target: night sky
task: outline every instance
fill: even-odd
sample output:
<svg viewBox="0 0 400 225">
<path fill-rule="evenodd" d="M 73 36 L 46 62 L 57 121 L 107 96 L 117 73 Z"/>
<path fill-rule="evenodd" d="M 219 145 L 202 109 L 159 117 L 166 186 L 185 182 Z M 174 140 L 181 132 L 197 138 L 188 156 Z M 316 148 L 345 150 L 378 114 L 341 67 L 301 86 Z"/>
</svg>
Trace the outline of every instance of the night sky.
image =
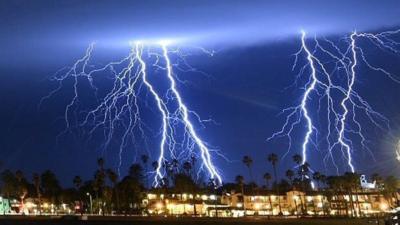
<svg viewBox="0 0 400 225">
<path fill-rule="evenodd" d="M 279 129 L 285 119 L 277 115 L 283 108 L 298 103 L 302 90 L 298 87 L 286 88 L 294 82 L 296 73 L 292 72 L 293 54 L 300 48 L 300 29 L 307 30 L 310 34 L 337 40 L 355 30 L 376 32 L 397 29 L 400 25 L 400 2 L 396 0 L 378 1 L 268 1 L 78 1 L 52 1 L 48 0 L 30 1 L 0 1 L 0 160 L 3 168 L 22 169 L 28 175 L 48 169 L 55 171 L 64 184 L 70 185 L 74 175 L 81 174 L 86 178 L 92 177 L 97 157 L 104 156 L 109 167 L 116 167 L 115 149 L 109 148 L 105 154 L 94 147 L 84 147 L 83 141 L 73 135 L 61 138 L 56 144 L 57 135 L 65 128 L 62 119 L 65 104 L 71 96 L 71 90 L 65 89 L 38 108 L 39 100 L 55 87 L 49 79 L 59 69 L 72 64 L 83 55 L 88 44 L 97 41 L 95 63 L 101 65 L 125 56 L 129 51 L 129 40 L 157 39 L 164 38 L 181 40 L 188 46 L 200 46 L 217 51 L 213 57 L 195 51 L 187 59 L 190 64 L 209 75 L 192 72 L 181 73 L 179 77 L 189 82 L 185 85 L 178 85 L 188 106 L 203 118 L 212 118 L 215 122 L 198 131 L 203 139 L 220 150 L 231 162 L 217 158 L 216 163 L 226 181 L 232 181 L 237 174 L 248 175 L 240 159 L 246 154 L 253 157 L 257 180 L 261 183 L 263 173 L 272 169 L 266 158 L 269 153 L 274 152 L 281 156 L 286 151 L 287 143 L 285 139 L 269 142 L 265 139 Z M 369 131 L 369 145 L 375 156 L 375 161 L 368 153 L 360 151 L 355 153 L 355 164 L 358 172 L 369 174 L 376 172 L 400 176 L 400 164 L 394 160 L 395 143 L 400 135 L 400 86 L 382 75 L 362 67 L 356 85 L 357 89 L 371 105 L 391 121 L 392 132 Z M 383 64 L 393 73 L 400 75 L 399 56 L 379 53 L 378 49 L 370 49 L 368 56 L 372 61 Z M 309 161 L 314 168 L 330 175 L 332 169 L 321 166 L 321 153 L 313 152 Z M 124 170 L 134 161 L 136 149 L 124 153 Z M 280 163 L 280 173 L 294 166 L 290 156 Z M 295 147 L 290 155 L 296 153 L 300 143 L 294 143 Z"/>
</svg>

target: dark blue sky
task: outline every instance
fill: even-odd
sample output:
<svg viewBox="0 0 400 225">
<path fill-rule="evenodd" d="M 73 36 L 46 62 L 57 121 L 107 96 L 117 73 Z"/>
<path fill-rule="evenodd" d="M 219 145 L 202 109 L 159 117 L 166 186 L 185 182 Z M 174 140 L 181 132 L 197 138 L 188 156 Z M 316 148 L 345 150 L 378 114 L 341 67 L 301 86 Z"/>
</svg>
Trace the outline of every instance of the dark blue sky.
<svg viewBox="0 0 400 225">
<path fill-rule="evenodd" d="M 268 153 L 275 152 L 281 155 L 286 149 L 285 141 L 266 143 L 266 138 L 282 124 L 282 118 L 276 117 L 281 109 L 298 101 L 301 90 L 294 88 L 282 91 L 294 81 L 295 74 L 290 70 L 294 59 L 292 54 L 298 50 L 300 43 L 299 30 L 304 29 L 310 33 L 335 39 L 354 30 L 372 31 L 389 29 L 400 25 L 400 2 L 394 1 L 298 1 L 199 1 L 141 1 L 43 1 L 0 1 L 0 125 L 0 154 L 5 167 L 24 169 L 29 174 L 49 168 L 55 171 L 68 185 L 75 174 L 83 174 L 87 177 L 91 176 L 95 166 L 95 159 L 101 154 L 93 148 L 83 148 L 80 142 L 67 139 L 56 146 L 56 136 L 63 126 L 59 119 L 69 92 L 61 93 L 45 105 L 39 113 L 37 106 L 41 98 L 54 87 L 47 79 L 56 71 L 82 56 L 87 45 L 92 41 L 98 42 L 99 65 L 128 54 L 130 40 L 167 38 L 180 40 L 187 45 L 198 45 L 219 50 L 213 58 L 198 53 L 188 59 L 192 65 L 210 74 L 212 79 L 193 73 L 181 74 L 185 79 L 191 81 L 189 85 L 180 87 L 188 106 L 199 113 L 203 118 L 213 118 L 218 124 L 209 124 L 206 129 L 200 131 L 205 140 L 220 148 L 223 153 L 234 162 L 230 163 L 218 159 L 218 164 L 227 180 L 232 180 L 235 175 L 242 173 L 244 168 L 240 161 L 241 157 L 246 154 L 254 158 L 256 171 L 260 171 L 258 181 L 264 171 L 271 170 L 265 159 Z M 399 86 L 378 74 L 364 70 L 362 76 L 357 82 L 357 88 L 372 105 L 392 121 L 393 135 L 399 134 L 400 121 L 398 100 L 400 96 Z M 399 166 L 394 159 L 393 145 L 395 141 L 389 134 L 373 134 L 371 147 L 378 161 L 372 163 L 368 154 L 358 153 L 356 163 L 361 172 L 398 173 Z M 399 58 L 377 55 L 372 50 L 370 57 L 378 62 L 385 62 L 391 71 L 400 73 Z M 311 157 L 311 163 L 321 170 L 319 152 Z M 282 171 L 293 166 L 290 157 L 281 165 Z M 112 148 L 108 157 L 110 166 L 116 164 Z M 125 157 L 131 159 L 132 154 Z"/>
</svg>

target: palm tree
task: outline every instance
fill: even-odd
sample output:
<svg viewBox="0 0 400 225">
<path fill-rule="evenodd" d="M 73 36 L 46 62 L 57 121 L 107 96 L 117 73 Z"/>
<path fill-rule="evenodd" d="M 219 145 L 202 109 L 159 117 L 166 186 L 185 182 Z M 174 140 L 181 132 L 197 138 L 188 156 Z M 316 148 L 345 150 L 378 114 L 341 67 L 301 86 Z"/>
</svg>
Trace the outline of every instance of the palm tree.
<svg viewBox="0 0 400 225">
<path fill-rule="evenodd" d="M 165 169 L 167 177 L 166 175 L 167 180 L 168 178 L 168 183 L 172 183 L 173 181 L 174 171 L 175 171 L 173 166 L 172 163 L 173 162 L 167 162 L 169 161 L 165 160 L 163 165 Z M 177 163 L 176 166 L 177 168 Z"/>
<path fill-rule="evenodd" d="M 76 189 L 79 190 L 82 184 L 82 180 L 80 176 L 75 176 L 73 179 L 73 183 Z"/>
<path fill-rule="evenodd" d="M 304 163 L 300 165 L 298 171 L 298 175 L 300 176 L 300 180 L 301 188 L 304 193 L 306 193 L 310 183 L 309 182 L 309 177 L 308 175 L 310 171 L 310 167 L 308 163 L 306 162 L 304 162 Z M 303 205 L 302 203 L 302 210 L 304 214 L 308 214 L 308 208 L 306 200 Z M 306 185 L 307 183 L 307 187 Z"/>
<path fill-rule="evenodd" d="M 266 182 L 266 188 L 268 191 L 269 185 L 269 183 L 272 178 L 271 174 L 267 172 L 263 175 L 263 177 Z"/>
<path fill-rule="evenodd" d="M 321 174 L 320 179 L 321 184 L 326 185 L 327 180 L 327 176 L 323 174 Z"/>
<path fill-rule="evenodd" d="M 57 203 L 60 198 L 59 197 L 62 189 L 60 185 L 56 175 L 50 170 L 47 170 L 42 173 L 40 178 L 41 182 L 42 192 L 44 197 L 51 199 L 51 203 Z"/>
<path fill-rule="evenodd" d="M 393 176 L 389 176 L 382 182 L 384 182 L 384 186 L 385 188 L 384 193 L 385 199 L 386 197 L 388 201 L 391 206 L 394 206 L 393 201 L 393 197 L 397 199 L 395 200 L 398 200 L 397 193 L 396 195 L 398 188 L 399 184 L 399 180 L 395 177 Z"/>
<path fill-rule="evenodd" d="M 79 205 L 81 214 L 83 214 L 83 211 L 82 206 L 82 204 L 83 206 L 81 197 L 80 189 L 82 185 L 82 180 L 80 176 L 75 176 L 73 179 L 73 183 L 77 191 L 79 198 Z"/>
<path fill-rule="evenodd" d="M 158 167 L 158 161 L 153 161 L 151 164 L 151 166 L 154 172 L 155 171 L 156 171 Z"/>
<path fill-rule="evenodd" d="M 100 201 L 99 194 L 102 193 L 105 186 L 105 180 L 106 176 L 103 170 L 97 170 L 94 176 L 93 189 L 95 192 L 96 202 L 99 204 L 97 205 L 99 210 L 101 208 L 103 212 L 103 205 Z"/>
<path fill-rule="evenodd" d="M 21 200 L 22 205 L 23 204 L 25 196 L 28 194 L 28 190 L 27 189 L 25 180 L 23 172 L 21 170 L 17 170 L 15 174 L 15 175 L 17 182 L 17 186 L 18 194 Z"/>
<path fill-rule="evenodd" d="M 300 164 L 299 170 L 298 172 L 300 177 L 301 177 L 303 189 L 304 193 L 306 191 L 305 182 L 305 180 L 309 180 L 309 177 L 310 167 L 309 163 L 306 162 L 301 165 Z"/>
<path fill-rule="evenodd" d="M 97 159 L 97 163 L 100 170 L 104 170 L 104 166 L 105 162 L 103 158 L 101 157 Z"/>
<path fill-rule="evenodd" d="M 296 155 L 292 155 L 294 156 L 292 157 L 294 162 L 299 166 L 301 164 L 302 160 L 302 159 L 301 155 L 297 154 L 294 154 Z"/>
<path fill-rule="evenodd" d="M 33 182 L 36 190 L 36 194 L 38 199 L 38 207 L 39 213 L 41 216 L 41 196 L 40 187 L 41 183 L 39 174 L 35 173 L 33 175 Z"/>
<path fill-rule="evenodd" d="M 293 185 L 294 171 L 289 169 L 285 172 L 286 177 L 289 179 L 290 183 L 290 184 L 292 187 L 293 189 Z"/>
<path fill-rule="evenodd" d="M 382 188 L 381 188 L 384 182 L 383 183 L 383 178 L 377 173 L 375 173 L 371 175 L 372 180 L 376 183 L 376 187 L 375 188 L 377 189 L 378 197 L 378 201 L 380 201 L 382 196 L 382 190 L 383 192 Z"/>
<path fill-rule="evenodd" d="M 249 170 L 249 174 L 251 181 L 253 181 L 253 177 L 251 167 L 253 163 L 253 161 L 251 157 L 246 155 L 246 156 L 243 157 L 242 161 L 248 169 Z"/>
<path fill-rule="evenodd" d="M 177 173 L 178 171 L 179 166 L 179 162 L 175 157 L 171 162 L 171 163 L 170 165 L 173 172 L 173 173 Z"/>
<path fill-rule="evenodd" d="M 276 186 L 277 191 L 278 199 L 279 215 L 282 215 L 282 212 L 280 202 L 280 198 L 279 187 L 278 183 L 277 170 L 278 156 L 276 154 L 272 153 L 268 155 L 267 160 L 272 164 L 274 172 L 274 178 L 277 185 Z"/>
<path fill-rule="evenodd" d="M 353 193 L 355 193 L 356 197 L 356 202 L 358 209 L 359 213 L 359 206 L 358 202 L 357 187 L 359 184 L 359 177 L 357 174 L 349 172 L 346 172 L 343 176 L 344 186 L 349 196 L 350 203 L 352 215 L 355 216 L 357 215 L 357 211 L 353 200 Z"/>
<path fill-rule="evenodd" d="M 316 170 L 313 174 L 312 178 L 317 182 L 317 190 L 321 189 L 320 188 L 321 177 L 322 177 L 321 173 L 317 171 Z"/>
<path fill-rule="evenodd" d="M 10 199 L 12 195 L 13 196 L 15 195 L 17 188 L 17 181 L 14 173 L 11 171 L 7 169 L 2 172 L 1 173 L 0 177 L 1 177 L 2 186 L 1 191 L 2 195 L 7 197 L 7 199 Z M 3 212 L 5 212 L 4 210 Z"/>
<path fill-rule="evenodd" d="M 103 208 L 103 204 L 99 202 L 99 197 L 99 193 L 103 191 L 105 185 L 105 181 L 106 175 L 104 169 L 105 160 L 101 157 L 97 159 L 98 170 L 96 171 L 95 176 L 93 188 L 96 194 L 96 202 L 98 202 L 98 204 L 101 204 L 101 207 L 100 206 L 99 209 L 101 208 L 103 212 L 104 212 Z"/>
<path fill-rule="evenodd" d="M 188 177 L 192 177 L 191 176 L 192 163 L 188 161 L 185 161 L 182 166 L 185 172 Z"/>
<path fill-rule="evenodd" d="M 143 169 L 141 165 L 136 163 L 134 164 L 132 164 L 129 169 L 129 177 L 136 180 L 140 183 L 143 181 Z"/>
<path fill-rule="evenodd" d="M 240 175 L 237 175 L 235 178 L 235 180 L 237 184 L 240 187 L 242 196 L 242 206 L 245 211 L 246 209 L 245 208 L 244 193 L 244 177 Z M 245 212 L 246 215 L 246 210 Z"/>
<path fill-rule="evenodd" d="M 107 171 L 107 175 L 112 184 L 112 193 L 113 191 L 115 195 L 116 205 L 116 209 L 118 213 L 119 211 L 119 192 L 117 187 L 118 181 L 118 174 L 113 171 L 112 169 L 108 169 Z"/>
<path fill-rule="evenodd" d="M 343 195 L 341 195 L 345 190 L 344 185 L 344 181 L 343 176 L 329 176 L 327 179 L 327 184 L 332 192 L 332 194 L 338 202 L 336 202 L 340 205 L 342 205 L 346 208 L 345 209 L 346 216 L 348 216 L 348 205 L 346 200 L 344 198 L 343 200 Z M 339 215 L 342 215 L 342 210 L 340 210 L 338 211 Z"/>
<path fill-rule="evenodd" d="M 148 173 L 149 172 L 148 169 L 148 162 L 149 158 L 148 155 L 144 154 L 142 155 L 141 156 L 141 160 L 143 165 L 145 169 L 145 173 L 146 175 L 145 177 L 146 181 L 145 182 L 147 186 L 149 186 Z"/>
</svg>

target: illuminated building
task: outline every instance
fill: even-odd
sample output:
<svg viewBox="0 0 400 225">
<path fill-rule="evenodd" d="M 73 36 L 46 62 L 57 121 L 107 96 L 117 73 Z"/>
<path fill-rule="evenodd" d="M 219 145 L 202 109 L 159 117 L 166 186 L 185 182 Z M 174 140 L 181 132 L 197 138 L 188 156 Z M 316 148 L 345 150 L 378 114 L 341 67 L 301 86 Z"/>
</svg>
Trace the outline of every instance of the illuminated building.
<svg viewBox="0 0 400 225">
<path fill-rule="evenodd" d="M 302 215 L 319 216 L 365 216 L 369 214 L 379 213 L 387 211 L 396 206 L 397 199 L 400 199 L 400 195 L 394 196 L 388 199 L 378 192 L 370 191 L 364 191 L 357 193 L 352 193 L 350 198 L 349 193 L 316 192 L 305 193 L 298 191 L 289 191 L 284 194 L 278 195 L 271 193 L 260 193 L 253 195 L 246 192 L 244 196 L 234 191 L 226 193 L 222 193 L 218 195 L 202 194 L 170 194 L 166 195 L 149 193 L 144 201 L 150 215 L 172 215 L 176 216 L 183 215 L 208 216 L 215 216 L 217 212 L 219 217 L 263 216 L 279 216 L 281 211 L 283 216 L 298 216 Z"/>
</svg>

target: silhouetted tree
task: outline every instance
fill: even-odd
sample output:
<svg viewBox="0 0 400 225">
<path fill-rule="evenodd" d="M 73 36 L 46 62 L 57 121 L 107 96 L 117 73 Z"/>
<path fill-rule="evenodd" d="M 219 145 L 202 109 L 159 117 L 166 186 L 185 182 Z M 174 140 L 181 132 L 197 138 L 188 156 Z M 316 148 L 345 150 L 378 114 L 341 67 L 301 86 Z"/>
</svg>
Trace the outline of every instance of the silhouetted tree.
<svg viewBox="0 0 400 225">
<path fill-rule="evenodd" d="M 267 172 L 263 175 L 263 179 L 265 180 L 266 184 L 266 188 L 268 191 L 269 187 L 269 183 L 272 178 L 271 174 Z"/>
<path fill-rule="evenodd" d="M 196 184 L 190 176 L 186 174 L 182 173 L 176 173 L 174 177 L 174 188 L 177 193 L 189 193 L 193 195 L 195 195 L 197 188 Z M 197 214 L 195 205 L 195 201 L 193 197 L 191 200 L 193 207 L 194 211 L 194 215 L 196 215 Z"/>
<path fill-rule="evenodd" d="M 145 183 L 147 188 L 150 188 L 148 176 L 148 166 L 149 156 L 145 154 L 144 154 L 142 155 L 141 156 L 141 161 L 145 170 Z"/>
<path fill-rule="evenodd" d="M 49 200 L 50 198 L 52 203 L 57 203 L 57 198 L 60 193 L 61 189 L 61 187 L 58 180 L 56 176 L 52 171 L 48 170 L 47 170 L 41 174 L 41 182 L 43 191 L 43 195 L 49 198 Z"/>
<path fill-rule="evenodd" d="M 397 193 L 399 186 L 399 181 L 396 177 L 392 176 L 389 176 L 384 179 L 384 195 L 385 197 L 388 201 L 391 206 L 394 207 L 397 205 L 393 203 L 392 199 L 394 198 L 398 201 Z"/>
<path fill-rule="evenodd" d="M 36 195 L 38 199 L 38 209 L 40 216 L 41 214 L 41 192 L 40 190 L 41 182 L 39 174 L 35 173 L 33 175 L 33 181 L 36 191 Z"/>
<path fill-rule="evenodd" d="M 191 177 L 191 175 L 192 163 L 188 161 L 185 161 L 182 166 L 184 171 L 185 171 L 186 175 L 190 177 Z"/>
<path fill-rule="evenodd" d="M 117 187 L 118 181 L 118 174 L 113 171 L 112 169 L 108 169 L 107 171 L 107 175 L 109 179 L 112 184 L 112 191 L 114 197 L 115 195 L 116 205 L 116 210 L 119 211 L 119 203 L 120 201 L 119 196 L 119 192 Z"/>
<path fill-rule="evenodd" d="M 320 188 L 321 177 L 321 173 L 317 171 L 316 170 L 313 174 L 312 178 L 316 181 L 317 185 L 317 190 L 321 189 Z"/>
<path fill-rule="evenodd" d="M 17 198 L 19 197 L 18 192 L 18 183 L 17 179 L 15 175 L 12 171 L 8 170 L 6 170 L 1 173 L 2 189 L 2 195 L 7 197 L 8 199 L 13 198 Z"/>
<path fill-rule="evenodd" d="M 278 182 L 277 171 L 277 170 L 278 156 L 276 154 L 272 153 L 268 155 L 267 160 L 272 164 L 274 172 L 274 178 L 276 183 Z M 279 215 L 283 215 L 280 202 L 280 194 L 279 185 L 277 185 L 277 189 L 276 189 L 278 197 L 278 203 L 279 211 Z"/>
<path fill-rule="evenodd" d="M 242 162 L 248 169 L 249 173 L 249 178 L 250 176 L 251 181 L 254 181 L 252 173 L 252 167 L 251 169 L 253 162 L 253 161 L 251 157 L 246 155 L 246 156 L 243 157 Z"/>
<path fill-rule="evenodd" d="M 82 182 L 83 182 L 80 176 L 75 176 L 73 179 L 73 183 L 76 190 L 76 192 L 79 202 L 79 209 L 82 215 L 83 211 L 82 196 L 82 193 L 79 192 L 82 190 L 80 190 L 82 186 Z"/>
<path fill-rule="evenodd" d="M 294 171 L 289 169 L 285 172 L 286 177 L 289 179 L 290 183 L 290 184 L 292 187 L 293 188 Z"/>
<path fill-rule="evenodd" d="M 117 188 L 119 191 L 121 201 L 120 203 L 126 214 L 130 214 L 133 210 L 138 213 L 140 208 L 140 204 L 143 197 L 143 169 L 140 164 L 133 164 L 129 169 L 128 176 L 125 176 L 118 184 Z"/>
<path fill-rule="evenodd" d="M 244 199 L 245 194 L 244 191 L 244 177 L 240 175 L 238 175 L 235 177 L 235 181 L 239 188 L 240 191 L 241 189 L 242 201 L 243 205 L 242 206 L 245 211 L 245 215 L 246 213 L 246 211 Z"/>
</svg>

